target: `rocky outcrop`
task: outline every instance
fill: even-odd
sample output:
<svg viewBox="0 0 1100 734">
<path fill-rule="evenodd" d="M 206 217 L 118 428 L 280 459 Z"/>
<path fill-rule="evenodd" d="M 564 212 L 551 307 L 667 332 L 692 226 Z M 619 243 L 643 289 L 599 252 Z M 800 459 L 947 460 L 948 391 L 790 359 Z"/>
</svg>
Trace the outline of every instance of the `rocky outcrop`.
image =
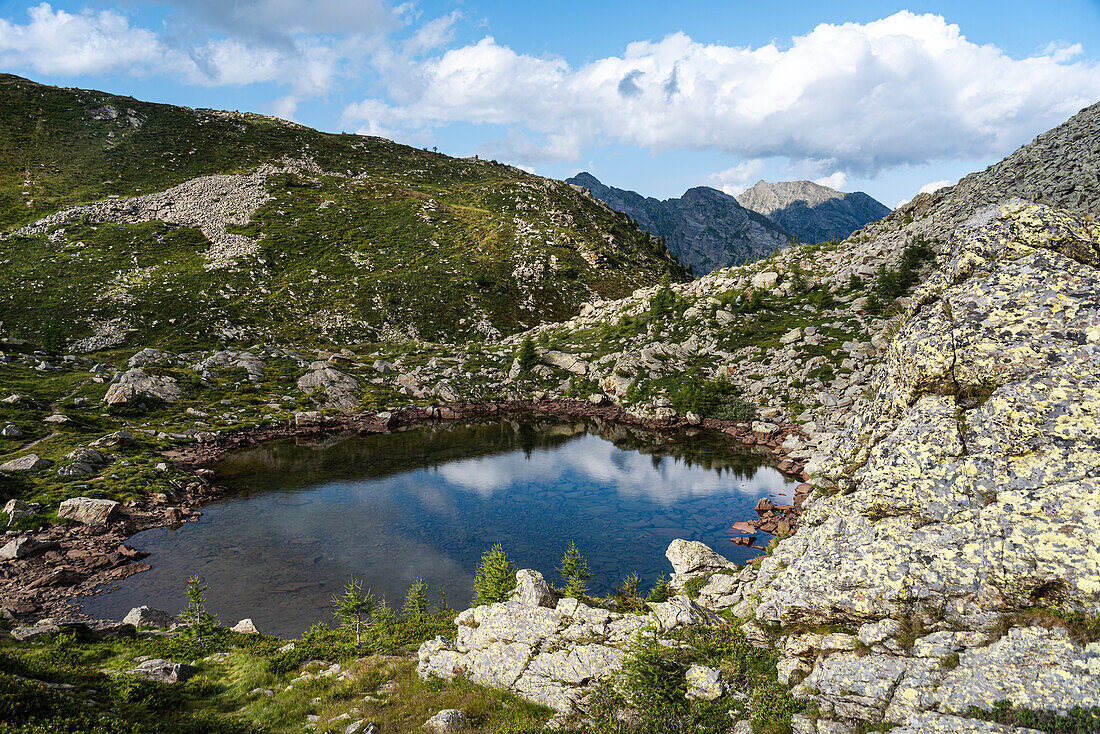
<svg viewBox="0 0 1100 734">
<path fill-rule="evenodd" d="M 121 374 L 109 388 L 104 398 L 104 403 L 109 406 L 122 407 L 138 407 L 143 404 L 145 399 L 151 399 L 170 402 L 179 398 L 181 391 L 175 379 L 171 377 L 147 374 L 142 368 L 133 368 Z"/>
<path fill-rule="evenodd" d="M 825 494 L 807 502 L 800 531 L 761 562 L 757 579 L 745 590 L 759 619 L 794 631 L 801 626 L 838 625 L 852 628 L 852 635 L 799 636 L 785 630 L 774 643 L 786 651 L 785 672 L 803 695 L 815 697 L 824 719 L 904 723 L 927 713 L 964 717 L 971 706 L 987 709 L 1002 699 L 1024 708 L 1060 710 L 1100 705 L 1100 643 L 1077 642 L 1062 629 L 1061 614 L 1100 615 L 1100 561 L 1094 541 L 1100 534 L 1100 262 L 1100 227 L 1044 206 L 1014 201 L 975 215 L 945 247 L 944 264 L 915 295 L 874 377 L 872 401 L 806 467 Z M 1047 625 L 1042 628 L 1011 616 L 1024 610 Z"/>
<path fill-rule="evenodd" d="M 320 361 L 314 363 L 310 370 L 297 381 L 297 387 L 308 395 L 318 391 L 324 395 L 324 404 L 329 407 L 347 411 L 355 408 L 359 401 L 359 395 L 360 385 L 358 380 L 339 370 L 333 368 L 326 362 Z"/>
<path fill-rule="evenodd" d="M 735 198 L 742 206 L 765 216 L 805 243 L 818 243 L 835 238 L 842 239 L 869 223 L 885 217 L 892 210 L 863 192 L 844 193 L 826 186 L 804 180 L 772 183 L 761 181 Z"/>
<path fill-rule="evenodd" d="M 735 198 L 713 188 L 699 187 L 689 189 L 682 197 L 663 200 L 642 196 L 632 191 L 606 186 L 589 173 L 582 172 L 566 181 L 571 184 L 586 188 L 595 197 L 614 209 L 628 214 L 643 229 L 665 238 L 670 251 L 697 275 L 703 275 L 715 269 L 757 260 L 786 245 L 790 237 L 782 227 L 766 217 L 744 207 Z"/>
<path fill-rule="evenodd" d="M 549 594 L 524 591 L 524 586 L 542 590 L 546 585 L 538 571 L 522 570 L 517 574 L 519 600 L 476 607 L 462 612 L 455 621 L 459 632 L 453 641 L 439 637 L 420 646 L 418 671 L 422 677 L 434 676 L 448 680 L 462 674 L 477 683 L 510 690 L 527 699 L 551 707 L 563 715 L 584 712 L 588 697 L 597 684 L 620 669 L 624 648 L 644 629 L 653 628 L 658 634 L 715 621 L 715 615 L 682 595 L 662 603 L 651 603 L 648 614 L 619 613 L 586 605 L 571 597 L 558 601 Z"/>
</svg>

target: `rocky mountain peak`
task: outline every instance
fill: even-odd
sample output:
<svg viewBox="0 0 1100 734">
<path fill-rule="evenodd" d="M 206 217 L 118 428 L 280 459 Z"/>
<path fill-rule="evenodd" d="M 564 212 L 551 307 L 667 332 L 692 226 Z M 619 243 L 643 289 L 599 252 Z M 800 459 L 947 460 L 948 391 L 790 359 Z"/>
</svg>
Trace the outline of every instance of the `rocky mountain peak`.
<svg viewBox="0 0 1100 734">
<path fill-rule="evenodd" d="M 872 221 L 880 219 L 890 213 L 890 209 L 863 192 L 846 193 L 806 180 L 773 183 L 762 180 L 736 198 L 742 206 L 766 216 L 782 226 L 804 242 L 815 243 L 834 238 L 843 238 Z"/>
<path fill-rule="evenodd" d="M 607 186 L 590 173 L 583 172 L 567 180 L 571 184 L 584 187 L 611 208 L 629 214 L 642 228 L 666 238 L 669 250 L 698 275 L 703 275 L 715 269 L 757 260 L 786 245 L 790 234 L 768 218 L 745 208 L 733 197 L 710 187 L 694 187 L 686 191 L 682 197 L 663 200 L 644 196 L 633 191 Z"/>
</svg>

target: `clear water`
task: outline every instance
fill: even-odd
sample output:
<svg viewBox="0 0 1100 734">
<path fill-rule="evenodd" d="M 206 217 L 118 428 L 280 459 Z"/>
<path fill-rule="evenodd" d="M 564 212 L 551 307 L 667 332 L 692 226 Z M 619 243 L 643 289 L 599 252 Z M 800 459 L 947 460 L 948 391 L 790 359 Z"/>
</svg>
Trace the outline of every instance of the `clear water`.
<svg viewBox="0 0 1100 734">
<path fill-rule="evenodd" d="M 518 566 L 538 569 L 553 583 L 560 580 L 555 568 L 570 540 L 577 543 L 593 571 L 592 592 L 605 593 L 629 573 L 638 572 L 644 588 L 671 569 L 663 554 L 670 540 L 678 537 L 703 541 L 732 560 L 743 561 L 760 552 L 731 543 L 729 524 L 750 517 L 760 496 L 790 497 L 795 486 L 762 457 L 709 435 L 667 437 L 594 422 L 529 419 L 488 424 L 447 425 L 366 437 L 349 434 L 312 441 L 280 440 L 230 454 L 214 465 L 219 482 L 234 489 L 231 494 L 204 507 L 199 522 L 141 532 L 129 542 L 150 554 L 151 568 L 83 601 L 84 610 L 99 617 L 118 618 L 142 603 L 175 612 L 183 608 L 187 577 L 198 574 L 209 586 L 208 605 L 224 624 L 250 616 L 263 632 L 294 637 L 318 621 L 332 622 L 330 601 L 348 578 L 354 576 L 399 608 L 410 582 L 422 576 L 436 601 L 444 588 L 448 604 L 461 609 L 470 601 L 474 571 L 483 551 L 498 541 Z"/>
</svg>

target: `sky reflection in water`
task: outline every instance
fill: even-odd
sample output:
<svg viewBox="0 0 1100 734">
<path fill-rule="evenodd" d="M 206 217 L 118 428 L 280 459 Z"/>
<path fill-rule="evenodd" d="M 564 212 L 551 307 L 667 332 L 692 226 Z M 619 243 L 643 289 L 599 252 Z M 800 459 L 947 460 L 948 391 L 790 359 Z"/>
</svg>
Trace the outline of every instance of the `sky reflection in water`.
<svg viewBox="0 0 1100 734">
<path fill-rule="evenodd" d="M 793 485 L 759 455 L 740 451 L 713 437 L 662 437 L 594 423 L 529 420 L 445 426 L 372 437 L 340 436 L 309 443 L 282 440 L 228 455 L 215 466 L 221 482 L 236 489 L 232 495 L 204 507 L 202 519 L 174 530 L 158 529 L 135 535 L 131 545 L 151 552 L 151 570 L 122 581 L 112 592 L 84 600 L 86 612 L 116 618 L 140 603 L 175 611 L 183 607 L 186 578 L 196 573 L 209 584 L 208 604 L 225 624 L 251 616 L 262 631 L 295 636 L 316 621 L 331 621 L 330 598 L 353 574 L 398 608 L 409 583 L 419 576 L 427 580 L 434 600 L 445 587 L 449 604 L 461 608 L 471 599 L 473 573 L 482 552 L 499 541 L 519 567 L 535 567 L 556 583 L 555 565 L 571 539 L 587 557 L 594 575 L 593 592 L 604 593 L 629 572 L 638 571 L 645 587 L 671 570 L 663 554 L 671 538 L 700 539 L 733 560 L 743 561 L 756 552 L 729 543 L 729 524 L 750 516 L 760 496 L 790 495 Z"/>
</svg>

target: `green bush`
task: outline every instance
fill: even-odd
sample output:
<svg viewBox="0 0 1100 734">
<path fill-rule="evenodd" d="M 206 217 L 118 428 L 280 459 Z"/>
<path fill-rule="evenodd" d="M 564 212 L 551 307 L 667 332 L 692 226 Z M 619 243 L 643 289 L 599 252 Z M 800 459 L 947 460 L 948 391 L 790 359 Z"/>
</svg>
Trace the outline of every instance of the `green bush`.
<svg viewBox="0 0 1100 734">
<path fill-rule="evenodd" d="M 522 371 L 526 373 L 538 364 L 538 359 L 533 340 L 529 333 L 524 338 L 518 351 L 516 357 Z"/>
<path fill-rule="evenodd" d="M 1084 708 L 1076 707 L 1063 714 L 1048 710 L 1035 710 L 1015 707 L 1010 701 L 999 701 L 988 711 L 972 706 L 967 713 L 969 717 L 1015 727 L 1024 727 L 1054 734 L 1097 734 L 1100 730 L 1100 707 Z"/>
<path fill-rule="evenodd" d="M 724 377 L 717 379 L 704 379 L 697 373 L 686 375 L 680 387 L 671 396 L 673 406 L 679 413 L 693 412 L 701 416 L 723 420 L 742 421 L 751 421 L 756 419 L 756 408 L 743 398 L 741 390 Z"/>
<path fill-rule="evenodd" d="M 651 298 L 649 305 L 649 313 L 652 317 L 657 318 L 670 314 L 674 309 L 676 302 L 676 297 L 671 288 L 670 276 L 666 273 L 662 280 L 660 285 Z"/>
<path fill-rule="evenodd" d="M 622 665 L 624 686 L 631 704 L 640 711 L 655 711 L 676 710 L 686 706 L 686 666 L 668 656 L 658 642 L 654 630 L 640 632 L 626 651 Z"/>
<path fill-rule="evenodd" d="M 919 279 L 919 270 L 924 262 L 934 260 L 937 255 L 930 242 L 921 237 L 915 237 L 903 250 L 897 267 L 892 269 L 883 264 L 877 272 L 875 281 L 865 307 L 869 313 L 883 314 L 888 312 L 897 299 L 907 294 Z"/>
</svg>

